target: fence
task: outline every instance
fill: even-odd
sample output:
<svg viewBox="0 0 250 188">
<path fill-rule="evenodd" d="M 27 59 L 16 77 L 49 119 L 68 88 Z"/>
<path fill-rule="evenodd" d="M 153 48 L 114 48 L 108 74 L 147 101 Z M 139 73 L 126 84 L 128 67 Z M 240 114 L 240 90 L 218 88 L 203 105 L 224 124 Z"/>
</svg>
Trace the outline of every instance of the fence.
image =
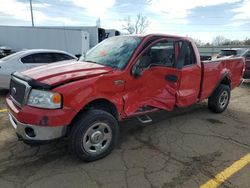
<svg viewBox="0 0 250 188">
<path fill-rule="evenodd" d="M 213 56 L 217 55 L 220 51 L 221 50 L 227 48 L 250 48 L 250 45 L 247 45 L 243 46 L 221 46 L 205 47 L 198 47 L 199 51 L 201 55 L 206 55 Z"/>
</svg>

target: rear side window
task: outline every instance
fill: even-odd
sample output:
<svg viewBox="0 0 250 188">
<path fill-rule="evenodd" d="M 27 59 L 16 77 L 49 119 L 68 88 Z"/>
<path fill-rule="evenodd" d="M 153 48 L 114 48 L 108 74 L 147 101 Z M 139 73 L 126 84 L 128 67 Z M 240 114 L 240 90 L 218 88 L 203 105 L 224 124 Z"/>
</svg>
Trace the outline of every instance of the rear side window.
<svg viewBox="0 0 250 188">
<path fill-rule="evenodd" d="M 36 54 L 29 55 L 27 56 L 22 58 L 21 61 L 24 63 L 38 63 L 36 64 L 43 63 L 51 63 L 53 62 L 53 58 L 51 53 L 38 53 Z"/>
<path fill-rule="evenodd" d="M 196 57 L 192 46 L 190 42 L 186 41 L 179 41 L 178 43 L 177 41 L 180 50 L 179 54 L 177 58 L 177 67 L 180 68 L 187 66 L 196 64 L 197 63 L 196 61 Z"/>
<path fill-rule="evenodd" d="M 74 58 L 66 54 L 58 53 L 53 53 L 54 61 L 55 62 L 61 61 L 74 59 Z"/>
</svg>

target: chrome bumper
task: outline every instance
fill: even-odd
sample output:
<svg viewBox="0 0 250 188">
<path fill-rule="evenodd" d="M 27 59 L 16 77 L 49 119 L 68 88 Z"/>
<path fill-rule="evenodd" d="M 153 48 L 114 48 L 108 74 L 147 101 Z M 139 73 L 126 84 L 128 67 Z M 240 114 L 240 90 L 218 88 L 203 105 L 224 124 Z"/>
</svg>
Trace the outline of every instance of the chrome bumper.
<svg viewBox="0 0 250 188">
<path fill-rule="evenodd" d="M 47 141 L 55 139 L 62 137 L 66 134 L 66 126 L 47 127 L 33 125 L 25 124 L 22 123 L 17 120 L 9 113 L 9 118 L 11 123 L 15 130 L 18 135 L 22 137 L 22 139 L 26 140 L 39 141 Z"/>
</svg>

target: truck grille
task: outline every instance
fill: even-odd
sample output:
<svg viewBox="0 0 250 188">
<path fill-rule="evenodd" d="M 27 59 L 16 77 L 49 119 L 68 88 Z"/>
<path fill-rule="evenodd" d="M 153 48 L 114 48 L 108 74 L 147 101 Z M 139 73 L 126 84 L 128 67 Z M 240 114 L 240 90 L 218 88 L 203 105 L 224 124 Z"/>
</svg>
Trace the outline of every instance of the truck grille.
<svg viewBox="0 0 250 188">
<path fill-rule="evenodd" d="M 14 102 L 18 105 L 22 105 L 24 103 L 27 89 L 26 85 L 24 83 L 20 83 L 24 81 L 19 82 L 18 79 L 12 78 L 10 82 L 10 94 Z"/>
</svg>

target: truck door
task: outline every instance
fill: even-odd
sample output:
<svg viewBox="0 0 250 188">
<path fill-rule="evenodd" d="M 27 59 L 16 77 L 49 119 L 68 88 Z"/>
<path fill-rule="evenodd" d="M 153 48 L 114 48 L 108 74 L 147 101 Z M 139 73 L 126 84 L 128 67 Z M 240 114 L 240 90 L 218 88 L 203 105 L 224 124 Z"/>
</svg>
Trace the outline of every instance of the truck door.
<svg viewBox="0 0 250 188">
<path fill-rule="evenodd" d="M 197 102 L 197 99 L 199 95 L 201 82 L 201 67 L 200 63 L 197 63 L 200 61 L 196 55 L 194 49 L 192 45 L 189 41 L 180 41 L 176 42 L 176 44 L 179 49 L 179 54 L 177 58 L 176 68 L 180 70 L 181 72 L 179 79 L 177 94 L 177 98 L 176 105 L 180 107 L 183 107 L 188 106 Z"/>
<path fill-rule="evenodd" d="M 124 98 L 125 103 L 124 110 L 127 116 L 134 115 L 138 113 L 146 111 L 152 108 L 157 108 L 167 110 L 171 110 L 174 106 L 176 102 L 176 91 L 178 88 L 178 78 L 180 75 L 181 71 L 174 67 L 175 59 L 175 45 L 174 41 L 169 40 L 165 39 L 160 39 L 152 44 L 142 52 L 137 59 L 135 64 L 132 69 L 132 74 L 131 79 L 127 81 L 126 88 L 126 94 Z"/>
</svg>

